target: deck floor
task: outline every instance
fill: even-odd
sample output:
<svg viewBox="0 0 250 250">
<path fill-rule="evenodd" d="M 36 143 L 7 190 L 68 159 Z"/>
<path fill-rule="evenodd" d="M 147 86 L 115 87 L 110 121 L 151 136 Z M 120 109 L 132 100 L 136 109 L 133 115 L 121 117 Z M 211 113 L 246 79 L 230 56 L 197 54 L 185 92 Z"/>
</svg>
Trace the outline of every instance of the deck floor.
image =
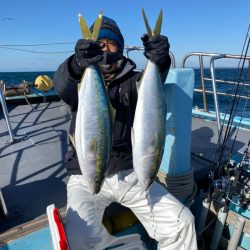
<svg viewBox="0 0 250 250">
<path fill-rule="evenodd" d="M 0 234 L 9 229 L 22 223 L 39 218 L 46 213 L 46 207 L 53 203 L 59 208 L 64 208 L 66 204 L 66 185 L 68 177 L 64 165 L 64 156 L 68 149 L 68 143 L 67 132 L 69 128 L 71 116 L 67 105 L 60 101 L 55 101 L 29 105 L 8 105 L 9 117 L 16 141 L 15 143 L 8 143 L 9 136 L 6 124 L 2 113 L 0 113 L 0 185 L 9 213 L 9 218 L 0 220 Z M 210 163 L 205 159 L 212 159 L 218 138 L 216 124 L 213 122 L 198 118 L 193 118 L 192 122 L 191 165 L 194 170 L 196 180 L 206 179 Z M 250 137 L 249 130 L 238 131 L 238 136 L 235 145 L 235 151 L 243 152 Z M 231 144 L 236 132 L 236 131 L 233 130 L 229 144 Z"/>
<path fill-rule="evenodd" d="M 194 170 L 195 179 L 201 182 L 207 178 L 208 174 L 209 168 L 213 159 L 218 160 L 219 156 L 218 145 L 218 131 L 216 123 L 213 121 L 197 118 L 192 117 L 192 129 L 191 152 L 191 166 Z M 224 156 L 228 156 L 229 153 L 231 153 L 232 159 L 239 160 L 242 156 L 250 138 L 250 131 L 246 129 L 240 129 L 238 130 L 233 126 L 229 138 L 226 143 L 224 151 Z M 223 130 L 225 133 L 226 125 L 224 125 Z M 232 153 L 231 149 L 234 142 Z M 237 138 L 235 138 L 237 132 Z"/>
<path fill-rule="evenodd" d="M 0 185 L 9 213 L 8 219 L 0 222 L 0 232 L 5 230 L 11 227 L 38 217 L 45 213 L 47 205 L 54 203 L 60 208 L 66 205 L 66 189 L 67 175 L 63 163 L 64 156 L 67 151 L 68 144 L 67 137 L 67 131 L 69 127 L 70 118 L 70 114 L 66 105 L 59 101 L 59 102 L 32 104 L 33 109 L 28 105 L 8 106 L 10 122 L 17 142 L 9 143 L 10 138 L 8 133 L 6 124 L 2 113 L 0 119 Z"/>
</svg>

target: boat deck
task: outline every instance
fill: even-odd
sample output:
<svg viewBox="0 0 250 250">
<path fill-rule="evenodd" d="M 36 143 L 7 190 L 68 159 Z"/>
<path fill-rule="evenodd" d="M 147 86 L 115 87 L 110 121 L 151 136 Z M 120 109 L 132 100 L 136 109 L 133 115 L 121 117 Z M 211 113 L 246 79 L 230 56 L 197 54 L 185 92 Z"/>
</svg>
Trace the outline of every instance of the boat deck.
<svg viewBox="0 0 250 250">
<path fill-rule="evenodd" d="M 1 221 L 0 230 L 2 232 L 9 228 L 30 220 L 37 218 L 45 213 L 47 205 L 54 203 L 60 208 L 66 205 L 66 191 L 65 187 L 67 179 L 66 171 L 63 166 L 63 160 L 68 147 L 67 132 L 69 126 L 70 116 L 66 105 L 60 102 L 50 102 L 46 103 L 32 104 L 33 109 L 28 105 L 8 106 L 9 116 L 15 139 L 15 143 L 9 143 L 9 136 L 3 114 L 0 118 L 0 132 L 1 138 L 0 143 L 0 184 L 9 214 L 7 219 Z"/>
<path fill-rule="evenodd" d="M 66 202 L 66 192 L 67 174 L 64 166 L 64 156 L 68 148 L 68 142 L 67 133 L 70 123 L 71 116 L 67 105 L 61 101 L 55 101 L 51 102 L 38 103 L 30 105 L 8 105 L 9 116 L 14 135 L 16 140 L 13 144 L 8 141 L 10 139 L 5 121 L 2 112 L 0 115 L 0 184 L 2 192 L 8 211 L 8 217 L 4 219 L 0 219 L 0 241 L 2 235 L 12 228 L 26 222 L 33 221 L 46 217 L 46 207 L 54 202 L 56 207 L 61 209 L 65 208 Z M 199 182 L 206 178 L 210 163 L 207 159 L 212 159 L 214 151 L 218 139 L 216 123 L 215 122 L 196 117 L 192 119 L 192 124 L 191 165 L 194 170 L 195 179 Z M 235 146 L 235 150 L 239 152 L 243 152 L 250 136 L 249 130 L 239 130 Z M 231 136 L 233 141 L 235 130 L 234 130 Z"/>
<path fill-rule="evenodd" d="M 215 121 L 209 120 L 204 116 L 196 117 L 193 116 L 192 121 L 192 129 L 191 152 L 191 165 L 194 170 L 195 181 L 201 182 L 208 177 L 208 171 L 211 165 L 211 161 L 214 157 L 216 150 L 218 142 L 218 134 L 217 125 Z M 237 128 L 233 127 L 230 134 L 230 137 L 227 142 L 225 150 L 225 154 L 226 156 L 230 153 L 232 144 L 234 143 L 234 145 L 232 153 L 232 159 L 239 160 L 242 156 L 250 138 L 250 132 L 248 129 L 244 128 L 237 130 Z M 215 159 L 217 159 L 218 155 L 218 151 L 217 151 Z M 237 132 L 237 139 L 234 141 Z M 224 125 L 224 132 L 226 128 Z"/>
</svg>

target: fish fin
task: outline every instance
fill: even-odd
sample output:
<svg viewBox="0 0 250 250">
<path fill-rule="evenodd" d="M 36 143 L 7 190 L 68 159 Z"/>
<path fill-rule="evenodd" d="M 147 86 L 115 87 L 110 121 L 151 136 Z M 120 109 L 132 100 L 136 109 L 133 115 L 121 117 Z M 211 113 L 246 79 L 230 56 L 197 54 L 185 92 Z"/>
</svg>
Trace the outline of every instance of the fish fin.
<svg viewBox="0 0 250 250">
<path fill-rule="evenodd" d="M 96 158 L 97 152 L 97 141 L 95 138 L 93 139 L 89 142 L 89 148 L 87 158 L 92 159 Z"/>
<path fill-rule="evenodd" d="M 153 35 L 160 35 L 162 25 L 163 13 L 161 8 L 158 18 L 157 17 L 157 21 L 153 32 Z"/>
<path fill-rule="evenodd" d="M 92 39 L 95 41 L 97 41 L 101 25 L 102 21 L 103 14 L 104 13 L 100 12 L 95 22 L 92 35 Z"/>
<path fill-rule="evenodd" d="M 82 16 L 81 14 L 78 15 L 80 27 L 82 34 L 83 38 L 88 39 L 92 39 L 92 35 L 88 27 L 86 22 Z"/>
<path fill-rule="evenodd" d="M 163 15 L 162 9 L 161 9 L 157 19 L 156 24 L 153 32 L 150 27 L 147 19 L 146 16 L 144 9 L 142 9 L 142 14 L 146 28 L 147 32 L 149 36 L 160 35 L 162 23 Z"/>
<path fill-rule="evenodd" d="M 81 14 L 78 15 L 80 27 L 82 34 L 82 36 L 86 39 L 91 39 L 95 41 L 97 41 L 98 36 L 100 29 L 102 21 L 103 14 L 104 13 L 100 12 L 94 24 L 93 32 L 92 34 L 85 20 Z"/>
<path fill-rule="evenodd" d="M 151 36 L 152 36 L 152 31 L 150 27 L 147 19 L 145 13 L 144 9 L 142 7 L 142 14 L 144 21 L 147 31 L 148 35 Z"/>
</svg>

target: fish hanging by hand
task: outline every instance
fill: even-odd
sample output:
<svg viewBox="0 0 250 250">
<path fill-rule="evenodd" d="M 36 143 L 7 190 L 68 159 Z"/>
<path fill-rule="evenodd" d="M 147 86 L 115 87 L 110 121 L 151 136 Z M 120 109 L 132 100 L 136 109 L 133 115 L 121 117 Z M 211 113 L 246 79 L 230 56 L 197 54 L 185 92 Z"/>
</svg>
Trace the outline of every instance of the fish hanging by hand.
<svg viewBox="0 0 250 250">
<path fill-rule="evenodd" d="M 157 65 L 149 60 L 148 61 L 142 77 L 138 85 L 138 97 L 131 137 L 132 139 L 133 164 L 136 175 L 140 184 L 144 190 L 147 190 L 154 180 L 160 166 L 164 150 L 165 142 L 165 123 L 166 119 L 165 103 L 163 85 Z M 144 11 L 142 10 L 144 20 L 147 30 L 149 36 L 155 35 L 159 35 L 160 33 L 162 21 L 162 11 L 160 12 L 154 31 L 152 31 L 148 24 Z"/>
<path fill-rule="evenodd" d="M 81 171 L 85 182 L 89 190 L 93 194 L 97 194 L 100 190 L 108 170 L 111 149 L 112 129 L 112 121 L 109 101 L 99 67 L 97 64 L 88 66 L 85 70 L 80 83 L 80 87 L 78 91 L 78 109 L 76 118 L 75 137 L 75 143 L 77 155 Z M 86 39 L 92 39 L 96 41 L 102 20 L 102 14 L 100 14 L 95 23 L 94 27 L 93 34 L 89 30 L 84 19 L 79 14 L 79 20 L 82 33 Z"/>
</svg>

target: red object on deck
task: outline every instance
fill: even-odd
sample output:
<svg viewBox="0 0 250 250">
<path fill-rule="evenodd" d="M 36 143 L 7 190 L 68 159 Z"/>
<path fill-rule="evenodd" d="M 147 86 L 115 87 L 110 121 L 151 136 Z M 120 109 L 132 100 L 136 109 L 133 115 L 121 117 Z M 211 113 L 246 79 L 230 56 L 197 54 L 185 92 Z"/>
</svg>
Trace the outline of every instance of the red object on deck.
<svg viewBox="0 0 250 250">
<path fill-rule="evenodd" d="M 59 244 L 60 246 L 60 250 L 68 250 L 68 246 L 67 239 L 63 224 L 59 211 L 58 207 L 57 209 L 56 207 L 53 212 L 55 222 L 57 226 L 60 238 Z"/>
</svg>

